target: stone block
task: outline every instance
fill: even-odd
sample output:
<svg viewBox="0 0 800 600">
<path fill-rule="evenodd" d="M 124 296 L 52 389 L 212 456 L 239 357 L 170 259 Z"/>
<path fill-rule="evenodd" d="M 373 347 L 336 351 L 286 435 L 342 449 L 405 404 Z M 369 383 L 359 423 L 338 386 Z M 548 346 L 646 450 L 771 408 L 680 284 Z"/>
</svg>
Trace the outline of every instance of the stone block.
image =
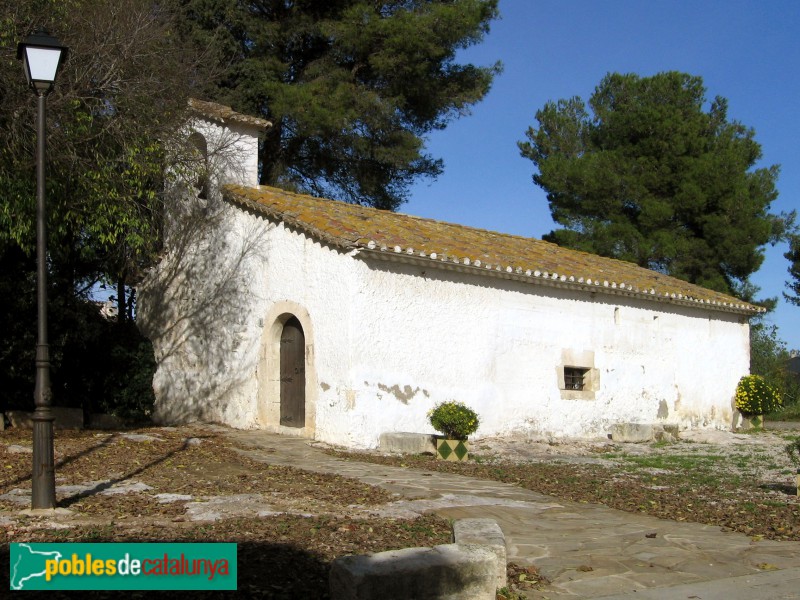
<svg viewBox="0 0 800 600">
<path fill-rule="evenodd" d="M 108 430 L 124 429 L 125 424 L 124 420 L 114 415 L 108 414 L 97 413 L 89 415 L 88 429 Z"/>
<path fill-rule="evenodd" d="M 333 561 L 330 573 L 330 588 L 332 600 L 407 600 L 413 598 L 419 600 L 494 600 L 496 591 L 497 554 L 484 546 L 457 544 L 450 544 L 433 547 L 409 548 L 366 555 L 340 557 Z"/>
<path fill-rule="evenodd" d="M 427 453 L 432 455 L 435 451 L 435 436 L 431 434 L 425 434 L 406 432 L 385 432 L 380 435 L 379 442 L 379 448 L 380 452 L 407 454 L 422 454 Z"/>
<path fill-rule="evenodd" d="M 654 431 L 654 437 L 655 441 L 671 442 L 675 442 L 679 440 L 680 427 L 676 424 L 664 424 L 656 427 Z"/>
<path fill-rule="evenodd" d="M 612 426 L 611 439 L 616 442 L 630 442 L 635 443 L 650 442 L 654 440 L 654 429 L 652 425 L 648 424 L 626 423 L 620 423 Z"/>
<path fill-rule="evenodd" d="M 84 423 L 84 418 L 83 409 L 77 408 L 53 407 L 52 410 L 55 417 L 54 426 L 57 429 L 83 429 Z"/>
<path fill-rule="evenodd" d="M 84 420 L 83 415 L 83 410 L 78 408 L 52 407 L 51 410 L 54 417 L 54 429 L 82 429 Z M 32 412 L 20 411 L 8 411 L 6 414 L 10 422 L 12 427 L 27 429 L 33 429 Z"/>
<path fill-rule="evenodd" d="M 455 521 L 453 527 L 453 539 L 456 544 L 481 545 L 489 549 L 497 555 L 496 587 L 501 588 L 507 586 L 507 559 L 505 537 L 499 525 L 492 519 L 472 518 L 474 519 L 460 519 Z"/>
<path fill-rule="evenodd" d="M 17 411 L 15 410 L 6 412 L 6 415 L 12 428 L 33 429 L 33 424 L 31 418 L 31 413 L 23 411 Z"/>
<path fill-rule="evenodd" d="M 616 442 L 639 443 L 654 442 L 676 442 L 679 438 L 680 428 L 678 424 L 668 423 L 647 424 L 627 423 L 622 423 L 612 426 L 611 439 Z"/>
</svg>

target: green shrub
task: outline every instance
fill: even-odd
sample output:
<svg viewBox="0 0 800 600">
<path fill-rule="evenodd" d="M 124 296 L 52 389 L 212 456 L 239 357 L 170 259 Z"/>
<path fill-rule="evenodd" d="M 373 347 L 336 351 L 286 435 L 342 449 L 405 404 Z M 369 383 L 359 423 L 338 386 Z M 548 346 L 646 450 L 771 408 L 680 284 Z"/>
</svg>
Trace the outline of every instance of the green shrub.
<svg viewBox="0 0 800 600">
<path fill-rule="evenodd" d="M 779 338 L 777 326 L 769 325 L 758 319 L 751 324 L 751 352 L 750 373 L 764 377 L 767 384 L 777 391 L 782 400 L 782 405 L 770 416 L 771 420 L 800 420 L 800 379 L 789 368 L 792 355 L 784 341 Z"/>
<path fill-rule="evenodd" d="M 789 458 L 794 465 L 800 469 L 800 439 L 796 439 L 791 442 L 785 446 L 785 450 Z"/>
<path fill-rule="evenodd" d="M 102 384 L 103 396 L 98 403 L 101 410 L 133 422 L 148 421 L 152 414 L 154 398 L 152 383 L 156 367 L 152 343 L 140 334 L 134 324 L 126 323 L 117 326 L 118 330 L 109 341 L 109 349 Z"/>
<path fill-rule="evenodd" d="M 438 404 L 428 412 L 428 417 L 433 428 L 441 433 L 449 439 L 466 440 L 468 436 L 476 431 L 479 425 L 479 419 L 477 413 L 461 403 L 453 401 L 449 401 Z"/>
<path fill-rule="evenodd" d="M 737 386 L 735 401 L 736 408 L 744 415 L 748 416 L 755 415 L 762 415 L 774 411 L 782 405 L 781 398 L 773 388 L 767 384 L 764 378 L 758 375 L 749 375 L 741 378 Z"/>
</svg>

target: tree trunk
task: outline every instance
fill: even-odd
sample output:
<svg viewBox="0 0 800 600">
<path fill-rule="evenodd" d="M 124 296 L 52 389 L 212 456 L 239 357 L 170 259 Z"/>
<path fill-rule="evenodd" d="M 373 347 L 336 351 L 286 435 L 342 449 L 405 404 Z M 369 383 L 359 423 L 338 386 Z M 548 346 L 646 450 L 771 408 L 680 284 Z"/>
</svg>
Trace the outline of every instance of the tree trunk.
<svg viewBox="0 0 800 600">
<path fill-rule="evenodd" d="M 118 312 L 118 323 L 123 323 L 127 320 L 128 312 L 125 288 L 125 276 L 124 271 L 119 277 L 117 284 Z"/>
<path fill-rule="evenodd" d="M 136 292 L 135 288 L 132 288 L 128 296 L 127 303 L 127 311 L 128 309 L 127 317 L 127 321 L 130 322 L 134 321 L 134 314 L 136 298 Z"/>
</svg>

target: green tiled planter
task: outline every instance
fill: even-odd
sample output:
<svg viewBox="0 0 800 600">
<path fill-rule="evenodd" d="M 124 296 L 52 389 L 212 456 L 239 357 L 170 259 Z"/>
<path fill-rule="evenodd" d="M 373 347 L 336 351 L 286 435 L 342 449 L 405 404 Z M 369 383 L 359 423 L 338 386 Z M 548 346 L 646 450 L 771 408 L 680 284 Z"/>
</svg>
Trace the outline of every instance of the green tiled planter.
<svg viewBox="0 0 800 600">
<path fill-rule="evenodd" d="M 750 429 L 764 429 L 764 415 L 750 415 L 745 418 L 750 424 Z"/>
<path fill-rule="evenodd" d="M 437 459 L 452 461 L 460 461 L 468 459 L 468 442 L 465 440 L 457 440 L 437 438 L 436 441 Z"/>
<path fill-rule="evenodd" d="M 737 431 L 743 431 L 764 430 L 764 415 L 747 415 L 741 414 L 741 424 L 737 427 Z"/>
</svg>

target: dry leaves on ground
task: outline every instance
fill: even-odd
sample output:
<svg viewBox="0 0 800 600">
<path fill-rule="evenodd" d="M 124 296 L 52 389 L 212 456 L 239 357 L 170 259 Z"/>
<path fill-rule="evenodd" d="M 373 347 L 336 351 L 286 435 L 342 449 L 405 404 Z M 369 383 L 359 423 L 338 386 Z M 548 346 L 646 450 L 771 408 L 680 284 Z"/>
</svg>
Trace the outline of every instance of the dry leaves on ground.
<svg viewBox="0 0 800 600">
<path fill-rule="evenodd" d="M 94 481 L 88 489 L 58 493 L 59 506 L 71 509 L 77 518 L 61 522 L 20 516 L 21 506 L 10 499 L 0 500 L 1 562 L 8 564 L 8 542 L 234 542 L 238 543 L 239 595 L 277 599 L 328 598 L 328 570 L 334 557 L 415 546 L 429 546 L 451 542 L 452 530 L 448 521 L 431 516 L 410 520 L 349 517 L 353 506 L 373 506 L 394 500 L 388 492 L 344 477 L 312 473 L 293 468 L 267 465 L 242 456 L 218 431 L 201 428 L 154 428 L 118 433 L 106 433 L 71 431 L 57 432 L 56 447 L 57 486 L 81 486 Z M 206 522 L 193 522 L 185 517 L 187 500 L 160 504 L 156 494 L 179 494 L 197 499 L 245 495 L 308 514 L 280 514 L 264 517 L 228 518 Z M 16 489 L 30 490 L 31 453 L 23 451 L 31 446 L 31 431 L 5 431 L 0 434 L 0 495 Z M 147 486 L 124 494 L 104 495 L 100 492 L 133 482 Z M 97 598 L 117 598 L 119 592 L 88 592 L 82 595 Z M 129 592 L 126 597 L 151 597 L 153 592 Z M 193 592 L 193 598 L 212 598 L 221 594 Z M 71 597 L 54 591 L 49 597 Z M 0 570 L 5 579 L 9 570 Z"/>
<path fill-rule="evenodd" d="M 788 464 L 775 464 L 776 457 L 757 448 L 749 453 L 698 444 L 676 444 L 672 446 L 656 446 L 657 452 L 647 453 L 638 448 L 629 456 L 621 445 L 604 445 L 588 459 L 584 456 L 551 455 L 537 458 L 527 456 L 523 462 L 512 461 L 510 456 L 483 455 L 474 451 L 467 462 L 461 463 L 442 461 L 426 455 L 402 456 L 383 455 L 376 452 L 350 452 L 330 451 L 336 456 L 388 465 L 453 473 L 508 483 L 562 499 L 605 504 L 610 507 L 631 512 L 639 512 L 667 519 L 715 525 L 741 532 L 759 539 L 800 540 L 800 505 L 793 486 L 785 482 L 794 480 L 793 474 L 785 475 Z M 778 438 L 777 445 L 785 443 Z"/>
</svg>

